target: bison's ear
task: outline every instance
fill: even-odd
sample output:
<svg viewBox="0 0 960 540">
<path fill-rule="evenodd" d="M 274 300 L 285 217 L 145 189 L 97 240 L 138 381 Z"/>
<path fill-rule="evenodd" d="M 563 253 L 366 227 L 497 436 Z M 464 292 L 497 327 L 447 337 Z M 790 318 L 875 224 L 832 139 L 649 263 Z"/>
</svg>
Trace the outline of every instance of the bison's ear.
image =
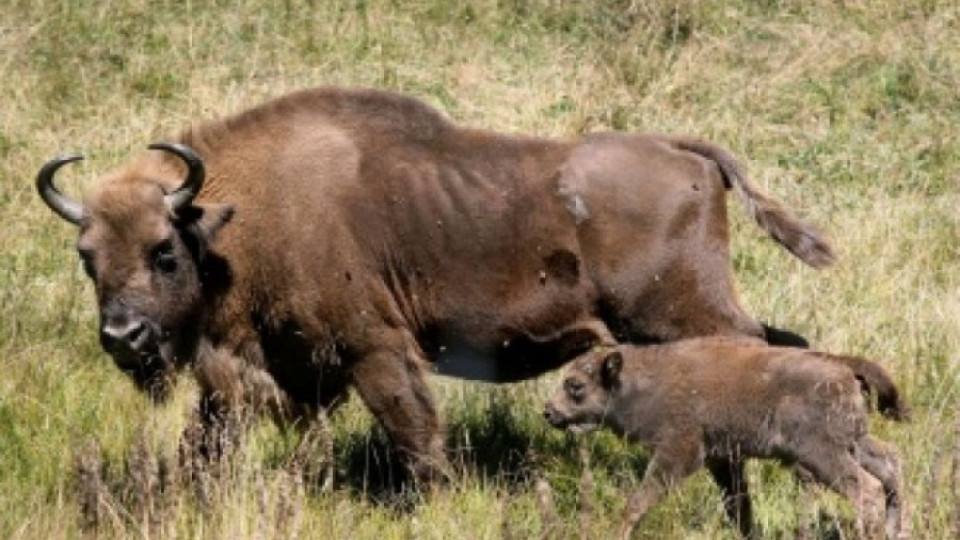
<svg viewBox="0 0 960 540">
<path fill-rule="evenodd" d="M 199 219 L 196 222 L 196 226 L 203 235 L 207 242 L 213 241 L 220 229 L 231 220 L 235 212 L 234 206 L 227 204 L 207 204 L 199 207 L 200 213 Z"/>
<path fill-rule="evenodd" d="M 234 206 L 226 204 L 207 204 L 200 206 L 189 206 L 179 210 L 175 219 L 176 226 L 182 231 L 182 238 L 196 261 L 202 261 L 205 257 L 209 246 L 216 236 L 221 228 L 231 220 L 234 214 Z"/>
<path fill-rule="evenodd" d="M 234 206 L 227 204 L 205 204 L 179 209 L 175 220 L 179 226 L 189 230 L 204 243 L 209 243 L 215 238 L 220 229 L 230 221 L 234 214 Z"/>
<path fill-rule="evenodd" d="M 605 387 L 610 388 L 617 385 L 619 380 L 619 376 L 622 368 L 623 358 L 621 352 L 615 351 L 607 355 L 602 362 L 601 371 L 602 381 Z"/>
</svg>

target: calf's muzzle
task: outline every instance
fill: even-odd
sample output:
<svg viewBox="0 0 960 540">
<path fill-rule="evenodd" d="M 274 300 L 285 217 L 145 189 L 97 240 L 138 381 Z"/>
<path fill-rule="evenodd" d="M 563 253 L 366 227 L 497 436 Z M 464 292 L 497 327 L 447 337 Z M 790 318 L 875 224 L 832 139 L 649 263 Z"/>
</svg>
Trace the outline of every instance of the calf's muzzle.
<svg viewBox="0 0 960 540">
<path fill-rule="evenodd" d="M 545 406 L 544 412 L 543 412 L 545 420 L 553 427 L 558 428 L 563 428 L 565 421 L 563 416 L 551 402 L 548 402 Z"/>
</svg>

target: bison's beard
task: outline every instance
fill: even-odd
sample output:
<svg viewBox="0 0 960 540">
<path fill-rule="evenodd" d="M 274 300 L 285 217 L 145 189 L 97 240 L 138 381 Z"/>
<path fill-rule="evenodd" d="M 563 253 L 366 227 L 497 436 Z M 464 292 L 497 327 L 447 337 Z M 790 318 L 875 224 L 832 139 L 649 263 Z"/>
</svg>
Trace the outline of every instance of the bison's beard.
<svg viewBox="0 0 960 540">
<path fill-rule="evenodd" d="M 158 404 L 164 403 L 170 398 L 176 377 L 176 370 L 173 363 L 165 359 L 161 351 L 164 347 L 159 348 L 161 349 L 148 352 L 137 353 L 135 358 L 126 356 L 115 355 L 114 360 L 117 365 L 132 381 L 138 389 L 145 394 L 154 402 Z"/>
</svg>

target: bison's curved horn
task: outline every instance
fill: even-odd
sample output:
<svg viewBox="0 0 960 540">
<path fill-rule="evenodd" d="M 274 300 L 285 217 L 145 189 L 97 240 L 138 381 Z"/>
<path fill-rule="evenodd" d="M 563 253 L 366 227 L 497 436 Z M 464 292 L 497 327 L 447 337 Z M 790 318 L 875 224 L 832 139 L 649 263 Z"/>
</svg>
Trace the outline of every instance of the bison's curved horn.
<svg viewBox="0 0 960 540">
<path fill-rule="evenodd" d="M 187 178 L 178 189 L 165 196 L 171 209 L 175 210 L 190 203 L 198 194 L 203 184 L 205 177 L 205 169 L 202 159 L 193 149 L 183 144 L 177 143 L 160 142 L 149 145 L 148 149 L 161 150 L 174 154 L 186 163 L 188 170 Z"/>
<path fill-rule="evenodd" d="M 78 202 L 62 194 L 53 184 L 53 178 L 57 170 L 65 164 L 84 159 L 78 155 L 69 155 L 55 158 L 43 165 L 36 178 L 36 187 L 43 201 L 56 213 L 65 220 L 75 225 L 80 225 L 83 215 L 83 206 Z"/>
</svg>

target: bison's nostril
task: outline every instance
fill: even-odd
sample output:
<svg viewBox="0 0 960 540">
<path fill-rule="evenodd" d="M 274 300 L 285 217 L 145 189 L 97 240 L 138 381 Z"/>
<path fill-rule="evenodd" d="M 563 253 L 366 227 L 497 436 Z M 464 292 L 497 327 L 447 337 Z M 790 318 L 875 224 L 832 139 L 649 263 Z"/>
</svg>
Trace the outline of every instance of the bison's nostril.
<svg viewBox="0 0 960 540">
<path fill-rule="evenodd" d="M 132 328 L 128 337 L 128 342 L 131 349 L 135 351 L 140 351 L 146 343 L 149 334 L 147 326 L 143 321 L 139 321 Z"/>
<path fill-rule="evenodd" d="M 122 347 L 135 352 L 143 348 L 147 341 L 149 336 L 148 328 L 145 322 L 141 320 L 134 321 L 126 321 L 122 324 L 105 324 L 101 331 L 101 343 L 104 349 L 112 353 Z"/>
</svg>

